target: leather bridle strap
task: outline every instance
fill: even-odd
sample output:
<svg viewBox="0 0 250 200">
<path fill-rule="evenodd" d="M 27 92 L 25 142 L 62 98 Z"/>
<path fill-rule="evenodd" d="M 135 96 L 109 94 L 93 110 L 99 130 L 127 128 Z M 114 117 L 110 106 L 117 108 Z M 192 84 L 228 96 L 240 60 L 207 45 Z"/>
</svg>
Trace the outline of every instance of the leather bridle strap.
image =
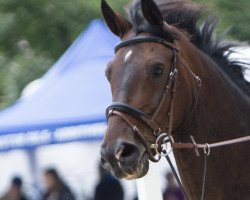
<svg viewBox="0 0 250 200">
<path fill-rule="evenodd" d="M 116 52 L 122 47 L 123 47 L 139 43 L 148 42 L 152 42 L 161 44 L 167 47 L 167 48 L 174 49 L 177 51 L 178 51 L 178 50 L 177 46 L 173 43 L 168 42 L 164 39 L 159 37 L 135 37 L 127 40 L 125 40 L 118 44 L 115 48 L 115 52 Z"/>
<path fill-rule="evenodd" d="M 250 141 L 250 136 L 246 136 L 238 138 L 227 140 L 219 142 L 208 144 L 209 143 L 201 144 L 197 144 L 192 136 L 191 137 L 192 143 L 175 143 L 171 144 L 171 147 L 175 149 L 195 149 L 196 155 L 199 156 L 198 149 L 208 149 L 206 150 L 210 153 L 211 148 L 215 148 L 224 146 L 234 144 Z"/>
<path fill-rule="evenodd" d="M 115 110 L 126 113 L 127 114 L 134 117 L 135 118 L 142 121 L 149 129 L 155 133 L 158 131 L 159 127 L 159 125 L 154 122 L 151 118 L 150 116 L 136 108 L 130 105 L 120 102 L 114 102 L 107 108 L 106 113 L 107 118 L 110 116 L 108 115 L 114 114 L 113 111 L 114 110 Z"/>
<path fill-rule="evenodd" d="M 138 135 L 144 144 L 149 155 L 149 159 L 154 162 L 158 162 L 160 158 L 155 158 L 151 148 L 150 145 L 155 143 L 155 141 L 153 140 L 146 140 L 139 128 L 131 122 L 130 117 L 132 117 L 143 123 L 143 125 L 144 125 L 151 130 L 154 135 L 155 140 L 159 135 L 160 133 L 159 127 L 148 115 L 142 112 L 136 108 L 132 106 L 125 104 L 121 102 L 113 102 L 106 110 L 106 116 L 108 120 L 110 116 L 117 115 L 121 117 L 132 129 L 135 134 Z"/>
</svg>

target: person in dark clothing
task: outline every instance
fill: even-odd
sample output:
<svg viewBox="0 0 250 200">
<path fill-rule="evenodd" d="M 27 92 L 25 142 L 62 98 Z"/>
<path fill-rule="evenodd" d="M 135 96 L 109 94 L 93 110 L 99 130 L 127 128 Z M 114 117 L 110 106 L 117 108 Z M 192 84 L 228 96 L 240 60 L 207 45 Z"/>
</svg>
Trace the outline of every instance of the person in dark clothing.
<svg viewBox="0 0 250 200">
<path fill-rule="evenodd" d="M 104 170 L 102 166 L 100 164 L 99 169 L 100 181 L 96 187 L 95 191 L 94 200 L 123 200 L 124 198 L 124 192 L 122 187 L 119 181 L 115 178 L 108 172 Z"/>
<path fill-rule="evenodd" d="M 46 191 L 43 197 L 43 200 L 75 200 L 75 198 L 74 196 L 67 185 L 65 184 L 59 176 L 56 170 L 52 168 L 50 169 L 45 170 L 44 175 L 44 179 L 46 187 Z"/>
<path fill-rule="evenodd" d="M 27 199 L 22 192 L 22 180 L 21 178 L 17 176 L 12 179 L 11 186 L 9 190 L 4 196 L 0 198 L 0 200 L 27 200 Z"/>
<path fill-rule="evenodd" d="M 181 189 L 176 185 L 174 177 L 172 173 L 170 171 L 168 174 L 167 172 L 166 178 L 168 183 L 168 187 L 166 189 L 163 194 L 163 199 L 166 200 L 184 200 L 184 195 L 182 193 Z"/>
</svg>

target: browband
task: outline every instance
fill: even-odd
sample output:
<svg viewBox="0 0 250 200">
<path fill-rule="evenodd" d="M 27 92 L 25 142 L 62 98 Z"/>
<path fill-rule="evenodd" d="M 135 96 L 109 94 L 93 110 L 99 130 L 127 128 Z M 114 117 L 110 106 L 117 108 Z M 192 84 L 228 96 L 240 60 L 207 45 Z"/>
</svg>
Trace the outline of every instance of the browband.
<svg viewBox="0 0 250 200">
<path fill-rule="evenodd" d="M 162 38 L 158 37 L 133 37 L 135 38 L 131 38 L 127 40 L 122 41 L 116 46 L 114 50 L 115 50 L 115 53 L 122 47 L 137 43 L 148 42 L 154 42 L 159 43 L 169 48 L 176 50 L 178 53 L 178 49 L 177 46 L 173 43 L 171 43 Z"/>
</svg>

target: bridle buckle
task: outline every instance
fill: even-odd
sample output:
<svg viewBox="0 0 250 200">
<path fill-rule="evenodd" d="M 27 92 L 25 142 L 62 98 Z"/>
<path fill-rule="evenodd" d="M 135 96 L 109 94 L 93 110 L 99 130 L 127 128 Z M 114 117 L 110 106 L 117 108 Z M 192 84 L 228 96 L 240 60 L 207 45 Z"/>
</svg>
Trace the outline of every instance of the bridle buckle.
<svg viewBox="0 0 250 200">
<path fill-rule="evenodd" d="M 155 143 L 150 145 L 150 148 L 155 150 L 156 154 L 158 157 L 159 161 L 162 156 L 168 156 L 172 151 L 172 146 L 170 150 L 167 150 L 167 143 L 169 143 L 173 144 L 174 142 L 174 140 L 172 136 L 168 136 L 168 134 L 167 133 L 163 133 L 161 134 L 157 137 L 157 138 Z M 160 148 L 160 152 L 159 150 Z"/>
</svg>

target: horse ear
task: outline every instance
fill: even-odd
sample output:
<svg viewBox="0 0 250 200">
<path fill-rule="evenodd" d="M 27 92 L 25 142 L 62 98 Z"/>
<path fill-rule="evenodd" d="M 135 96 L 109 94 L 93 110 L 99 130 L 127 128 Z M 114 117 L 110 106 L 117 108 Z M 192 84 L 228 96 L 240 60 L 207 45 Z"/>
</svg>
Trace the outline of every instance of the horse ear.
<svg viewBox="0 0 250 200">
<path fill-rule="evenodd" d="M 162 15 L 161 12 L 156 4 L 153 0 L 141 0 L 141 3 L 142 13 L 145 18 L 149 24 L 157 26 L 161 26 L 162 27 L 164 23 L 164 20 Z"/>
<path fill-rule="evenodd" d="M 105 0 L 102 0 L 101 3 L 101 8 L 103 16 L 107 25 L 112 32 L 116 35 L 122 38 L 125 33 L 132 27 L 131 23 L 124 18 L 118 13 L 113 11 L 110 6 L 109 6 Z"/>
</svg>

